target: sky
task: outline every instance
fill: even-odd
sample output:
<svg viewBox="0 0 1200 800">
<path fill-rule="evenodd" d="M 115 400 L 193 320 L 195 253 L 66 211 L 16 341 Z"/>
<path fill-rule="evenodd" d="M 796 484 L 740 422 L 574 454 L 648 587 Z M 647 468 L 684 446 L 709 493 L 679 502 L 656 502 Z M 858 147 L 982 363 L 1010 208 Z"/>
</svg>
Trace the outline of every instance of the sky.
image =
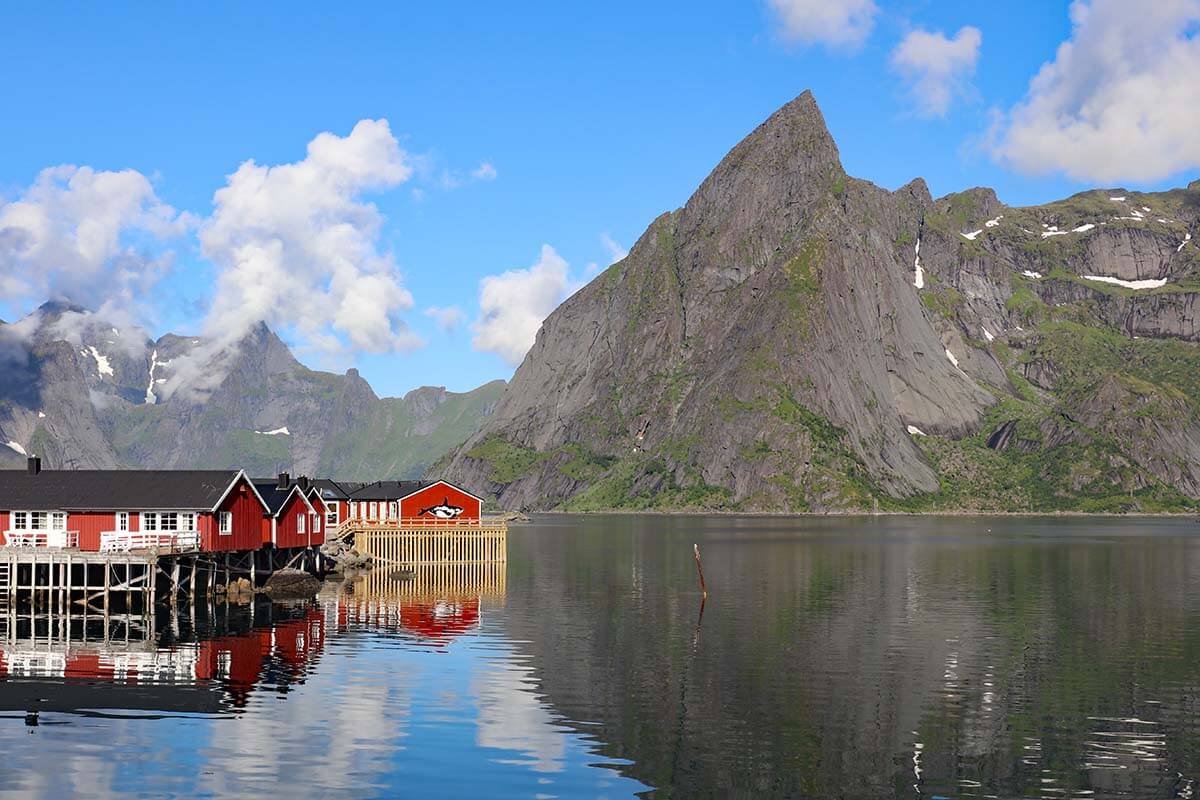
<svg viewBox="0 0 1200 800">
<path fill-rule="evenodd" d="M 680 206 L 727 151 L 777 108 L 808 88 L 814 92 L 849 172 L 891 190 L 923 176 L 935 197 L 983 184 L 1011 205 L 1042 203 L 1096 186 L 1151 190 L 1190 183 L 1200 167 L 1200 0 L 967 3 L 930 0 L 755 0 L 677 3 L 358 4 L 348 11 L 318 4 L 9 5 L 0 10 L 0 47 L 6 74 L 0 142 L 0 319 L 16 320 L 50 297 L 66 298 L 150 333 L 204 334 L 217 349 L 234 347 L 251 324 L 266 320 L 313 369 L 359 369 L 381 396 L 437 384 L 459 392 L 512 374 L 544 318 L 564 298 L 625 253 L 655 217 Z"/>
</svg>

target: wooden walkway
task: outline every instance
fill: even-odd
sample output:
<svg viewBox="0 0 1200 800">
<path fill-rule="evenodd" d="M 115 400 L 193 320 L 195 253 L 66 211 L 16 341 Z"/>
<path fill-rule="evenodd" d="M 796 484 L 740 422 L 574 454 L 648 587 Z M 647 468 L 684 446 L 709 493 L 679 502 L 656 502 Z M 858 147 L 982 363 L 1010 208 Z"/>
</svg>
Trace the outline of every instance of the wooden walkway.
<svg viewBox="0 0 1200 800">
<path fill-rule="evenodd" d="M 155 548 L 122 552 L 94 552 L 68 548 L 0 546 L 0 607 L 28 606 L 36 609 L 64 611 L 73 606 L 88 608 L 94 613 L 109 614 L 110 610 L 143 611 L 159 601 L 175 604 L 181 595 L 193 601 L 198 597 L 215 596 L 231 581 L 244 576 L 256 587 L 279 568 L 294 567 L 319 573 L 325 564 L 318 547 L 218 552 L 186 552 L 162 551 Z"/>
<path fill-rule="evenodd" d="M 358 552 L 372 556 L 377 566 L 408 567 L 437 564 L 444 565 L 502 562 L 507 561 L 507 524 L 502 519 L 485 519 L 475 522 L 370 521 L 347 523 L 338 534 L 353 537 L 354 547 Z"/>
</svg>

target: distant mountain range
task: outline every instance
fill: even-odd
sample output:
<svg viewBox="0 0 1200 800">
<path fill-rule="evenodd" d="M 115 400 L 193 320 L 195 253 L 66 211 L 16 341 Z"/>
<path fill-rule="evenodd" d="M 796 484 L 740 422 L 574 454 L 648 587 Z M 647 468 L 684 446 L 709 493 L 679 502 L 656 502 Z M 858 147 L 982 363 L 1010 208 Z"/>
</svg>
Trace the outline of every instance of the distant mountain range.
<svg viewBox="0 0 1200 800">
<path fill-rule="evenodd" d="M 439 387 L 421 387 L 400 398 L 379 398 L 353 368 L 343 375 L 306 369 L 268 327 L 260 325 L 208 364 L 204 338 L 167 335 L 153 341 L 138 332 L 121 329 L 77 306 L 51 301 L 17 324 L 0 324 L 0 467 L 23 466 L 26 453 L 35 453 L 53 468 L 174 467 L 241 467 L 266 476 L 280 470 L 356 480 L 416 478 L 445 453 L 468 438 L 490 412 L 503 389 L 504 381 L 491 382 L 467 393 L 453 393 Z M 203 376 L 204 393 L 200 396 L 178 389 L 181 366 Z"/>
<path fill-rule="evenodd" d="M 1163 193 L 1095 189 L 1044 206 L 1013 208 L 982 187 L 934 200 L 922 179 L 891 192 L 847 175 L 815 101 L 807 92 L 775 113 L 728 154 L 681 209 L 656 218 L 628 255 L 562 304 L 544 323 L 535 343 L 481 428 L 444 463 L 446 477 L 488 492 L 509 508 L 708 508 L 754 510 L 987 510 L 1176 511 L 1200 507 L 1200 182 Z"/>
</svg>

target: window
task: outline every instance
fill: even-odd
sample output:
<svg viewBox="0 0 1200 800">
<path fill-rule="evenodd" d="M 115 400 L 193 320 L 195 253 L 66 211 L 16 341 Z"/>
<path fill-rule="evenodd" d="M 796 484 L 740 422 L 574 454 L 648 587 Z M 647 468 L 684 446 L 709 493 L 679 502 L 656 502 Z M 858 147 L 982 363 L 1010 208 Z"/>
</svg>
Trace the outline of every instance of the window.
<svg viewBox="0 0 1200 800">
<path fill-rule="evenodd" d="M 116 516 L 116 530 L 120 532 L 125 532 L 129 531 L 129 512 L 118 512 Z"/>
<path fill-rule="evenodd" d="M 66 526 L 67 516 L 65 512 L 52 512 L 50 515 L 50 529 L 57 531 L 66 531 Z"/>
<path fill-rule="evenodd" d="M 312 516 L 312 524 L 311 528 L 314 533 L 320 533 L 321 529 L 321 515 L 314 513 Z"/>
<path fill-rule="evenodd" d="M 349 504 L 349 518 L 354 519 L 358 519 L 358 505 L 356 501 L 351 501 Z"/>
<path fill-rule="evenodd" d="M 196 530 L 196 514 L 192 513 L 184 513 L 179 515 L 179 526 L 176 530 L 191 532 Z"/>
<path fill-rule="evenodd" d="M 301 534 L 306 533 L 306 515 L 302 513 L 298 515 L 297 524 L 297 532 Z"/>
<path fill-rule="evenodd" d="M 398 502 L 394 501 L 389 503 L 389 519 L 398 519 L 399 515 L 398 506 Z"/>
<path fill-rule="evenodd" d="M 158 515 L 152 512 L 141 512 L 140 517 L 141 525 L 141 529 L 143 532 L 158 531 Z"/>
<path fill-rule="evenodd" d="M 227 511 L 218 512 L 219 533 L 222 535 L 228 535 L 232 533 L 232 513 Z"/>
<path fill-rule="evenodd" d="M 331 503 L 327 508 L 326 518 L 325 520 L 327 526 L 333 525 L 335 526 L 339 523 L 338 516 L 338 505 L 335 503 Z"/>
<path fill-rule="evenodd" d="M 368 518 L 372 520 L 376 519 L 378 514 L 378 503 L 373 501 L 369 504 L 368 511 Z"/>
<path fill-rule="evenodd" d="M 159 513 L 158 520 L 159 530 L 166 531 L 174 531 L 178 530 L 178 514 L 172 512 L 167 513 Z"/>
<path fill-rule="evenodd" d="M 43 530 L 47 528 L 47 512 L 41 511 L 34 511 L 29 513 L 30 519 L 29 528 L 35 530 Z"/>
<path fill-rule="evenodd" d="M 25 530 L 29 529 L 29 512 L 23 511 L 13 511 L 11 518 L 11 526 L 13 530 Z"/>
</svg>

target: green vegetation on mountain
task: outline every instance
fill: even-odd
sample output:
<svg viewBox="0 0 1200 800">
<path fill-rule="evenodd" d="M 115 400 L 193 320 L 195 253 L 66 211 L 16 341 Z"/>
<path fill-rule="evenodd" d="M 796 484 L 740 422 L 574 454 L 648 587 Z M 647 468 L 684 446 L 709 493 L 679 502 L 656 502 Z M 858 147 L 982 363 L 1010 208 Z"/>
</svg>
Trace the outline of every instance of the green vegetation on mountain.
<svg viewBox="0 0 1200 800">
<path fill-rule="evenodd" d="M 1007 208 L 990 189 L 977 188 L 934 200 L 920 179 L 892 193 L 845 175 L 816 105 L 807 93 L 784 107 L 733 149 L 681 209 L 657 218 L 625 259 L 569 300 L 544 323 L 541 345 L 526 358 L 481 430 L 445 462 L 450 477 L 485 490 L 501 505 L 515 508 L 860 511 L 1180 512 L 1200 509 L 1200 247 L 1200 184 L 1157 194 L 1097 189 L 1039 207 Z"/>
</svg>

